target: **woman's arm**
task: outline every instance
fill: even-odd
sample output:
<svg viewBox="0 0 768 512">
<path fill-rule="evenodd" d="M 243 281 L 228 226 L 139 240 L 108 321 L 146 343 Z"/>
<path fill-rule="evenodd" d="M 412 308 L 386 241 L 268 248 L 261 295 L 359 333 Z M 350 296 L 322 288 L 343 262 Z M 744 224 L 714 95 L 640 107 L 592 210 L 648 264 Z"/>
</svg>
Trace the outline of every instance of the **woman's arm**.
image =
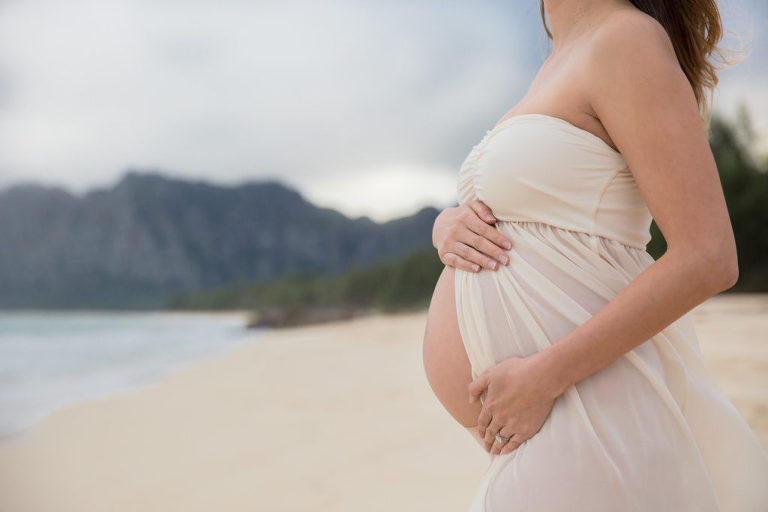
<svg viewBox="0 0 768 512">
<path fill-rule="evenodd" d="M 668 248 L 664 255 L 637 276 L 600 311 L 553 345 L 527 358 L 502 361 L 470 384 L 471 402 L 495 379 L 496 392 L 492 401 L 490 392 L 478 420 L 480 434 L 486 437 L 486 446 L 499 453 L 492 436 L 500 428 L 517 433 L 500 452 L 510 452 L 538 431 L 550 412 L 553 400 L 571 386 L 646 341 L 706 299 L 732 286 L 738 277 L 735 242 L 715 163 L 706 136 L 693 91 L 678 63 L 671 43 L 661 25 L 650 17 L 639 17 L 634 13 L 618 13 L 593 34 L 589 75 L 592 107 L 626 161 L 651 213 L 666 239 Z"/>
<path fill-rule="evenodd" d="M 649 209 L 666 240 L 668 249 L 658 260 L 640 274 L 599 312 L 564 338 L 534 357 L 552 377 L 553 392 L 558 395 L 574 384 L 650 338 L 708 298 L 734 285 L 738 276 L 735 241 L 714 158 L 709 146 L 692 89 L 676 59 L 673 47 L 661 25 L 651 18 L 626 17 L 601 28 L 595 39 L 591 73 L 593 97 L 590 102 L 596 114 L 625 158 Z"/>
</svg>

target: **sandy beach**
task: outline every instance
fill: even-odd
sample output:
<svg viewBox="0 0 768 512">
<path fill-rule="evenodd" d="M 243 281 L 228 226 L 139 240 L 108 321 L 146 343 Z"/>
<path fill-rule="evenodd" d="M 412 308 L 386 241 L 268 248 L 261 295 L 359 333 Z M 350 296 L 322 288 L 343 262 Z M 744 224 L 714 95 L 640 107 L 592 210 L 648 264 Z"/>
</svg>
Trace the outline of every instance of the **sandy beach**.
<svg viewBox="0 0 768 512">
<path fill-rule="evenodd" d="M 25 433 L 0 444 L 0 512 L 70 511 L 361 511 L 466 511 L 489 460 L 469 434 L 444 411 L 429 387 L 422 367 L 421 346 L 427 311 L 409 314 L 385 315 L 269 332 L 233 349 L 167 375 L 161 382 L 132 392 L 83 403 L 54 412 Z M 768 295 L 718 295 L 693 311 L 704 358 L 733 402 L 768 450 Z"/>
</svg>

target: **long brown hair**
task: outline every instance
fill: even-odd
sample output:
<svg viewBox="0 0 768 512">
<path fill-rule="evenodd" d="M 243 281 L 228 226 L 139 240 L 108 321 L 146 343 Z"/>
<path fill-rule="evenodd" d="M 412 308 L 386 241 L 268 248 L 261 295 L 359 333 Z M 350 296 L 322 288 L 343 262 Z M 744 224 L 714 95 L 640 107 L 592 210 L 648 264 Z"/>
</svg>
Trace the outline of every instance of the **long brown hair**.
<svg viewBox="0 0 768 512">
<path fill-rule="evenodd" d="M 665 29 L 674 47 L 678 61 L 692 88 L 708 135 L 710 128 L 710 103 L 719 79 L 716 71 L 734 64 L 742 59 L 730 61 L 724 55 L 725 51 L 717 45 L 723 37 L 722 21 L 716 0 L 629 0 L 635 7 L 656 19 Z M 546 23 L 544 0 L 540 0 L 540 8 L 542 20 L 548 38 L 552 40 L 552 35 Z M 716 57 L 722 64 L 717 66 L 712 56 Z M 709 102 L 705 95 L 709 91 Z"/>
</svg>

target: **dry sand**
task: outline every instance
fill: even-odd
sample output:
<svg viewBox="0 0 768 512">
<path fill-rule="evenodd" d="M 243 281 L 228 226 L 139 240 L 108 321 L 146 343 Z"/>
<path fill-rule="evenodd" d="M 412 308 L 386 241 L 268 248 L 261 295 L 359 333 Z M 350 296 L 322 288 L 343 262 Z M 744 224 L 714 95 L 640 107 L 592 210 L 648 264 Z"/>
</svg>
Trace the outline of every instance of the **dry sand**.
<svg viewBox="0 0 768 512">
<path fill-rule="evenodd" d="M 0 445 L 0 512 L 180 511 L 466 511 L 489 459 L 466 431 L 444 411 L 432 393 L 423 371 L 420 346 L 427 312 L 411 314 L 379 316 L 271 332 L 227 352 L 170 374 L 162 382 L 133 392 L 76 405 L 50 415 L 23 435 Z M 704 357 L 722 385 L 768 450 L 768 296 L 720 295 L 693 311 Z"/>
</svg>

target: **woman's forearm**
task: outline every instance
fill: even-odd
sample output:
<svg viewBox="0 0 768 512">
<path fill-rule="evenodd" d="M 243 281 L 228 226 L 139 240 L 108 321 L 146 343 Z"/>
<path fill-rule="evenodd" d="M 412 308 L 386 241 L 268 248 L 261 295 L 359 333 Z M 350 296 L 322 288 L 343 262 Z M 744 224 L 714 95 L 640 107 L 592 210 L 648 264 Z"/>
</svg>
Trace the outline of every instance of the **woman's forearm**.
<svg viewBox="0 0 768 512">
<path fill-rule="evenodd" d="M 597 371 L 627 352 L 646 341 L 689 311 L 712 296 L 730 287 L 733 283 L 728 274 L 721 270 L 725 265 L 713 265 L 711 261 L 696 260 L 697 256 L 672 252 L 668 250 L 664 255 L 638 275 L 602 309 L 583 324 L 552 345 L 530 357 L 532 363 L 539 367 L 547 382 L 553 397 L 559 396 L 570 386 Z"/>
</svg>

